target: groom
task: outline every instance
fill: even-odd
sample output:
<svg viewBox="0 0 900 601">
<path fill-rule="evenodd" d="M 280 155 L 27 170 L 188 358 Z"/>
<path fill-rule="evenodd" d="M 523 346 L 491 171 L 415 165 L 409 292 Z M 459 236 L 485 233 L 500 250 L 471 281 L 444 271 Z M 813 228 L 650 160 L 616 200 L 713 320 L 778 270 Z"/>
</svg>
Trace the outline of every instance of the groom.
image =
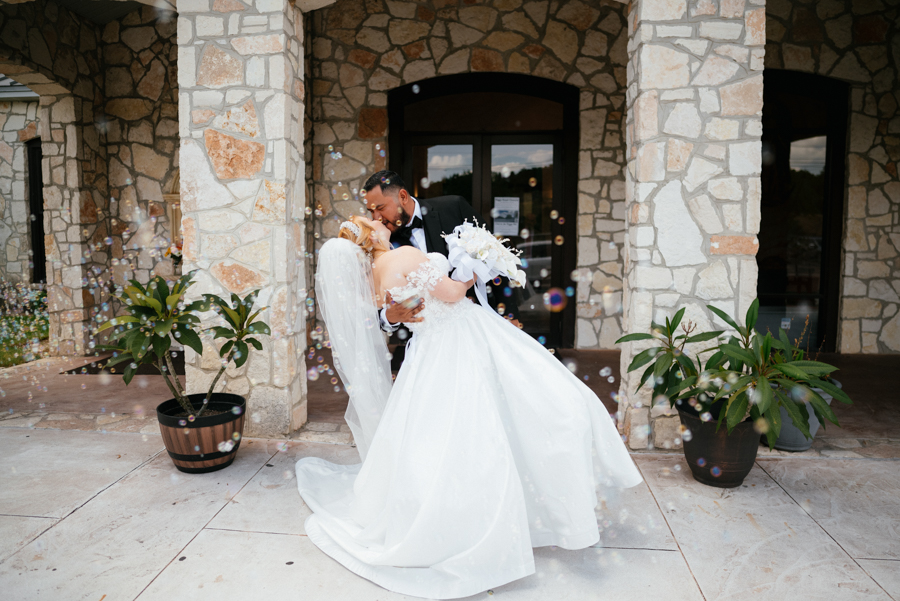
<svg viewBox="0 0 900 601">
<path fill-rule="evenodd" d="M 466 219 L 471 223 L 477 219 L 481 224 L 481 218 L 476 215 L 471 205 L 462 196 L 444 196 L 420 201 L 411 196 L 399 174 L 385 170 L 373 174 L 363 186 L 366 204 L 374 220 L 379 220 L 392 232 L 391 242 L 394 247 L 412 245 L 424 252 L 438 252 L 447 257 L 448 249 L 442 234 L 451 232 Z M 381 328 L 392 334 L 404 323 L 422 321 L 417 315 L 423 308 L 422 298 L 412 305 L 396 303 L 388 299 L 389 307 L 380 311 Z M 502 279 L 499 285 L 493 286 L 488 282 L 488 300 L 494 310 L 501 301 L 506 307 L 504 314 L 514 319 L 519 315 L 514 294 L 507 297 L 503 290 L 509 286 L 508 280 Z"/>
</svg>

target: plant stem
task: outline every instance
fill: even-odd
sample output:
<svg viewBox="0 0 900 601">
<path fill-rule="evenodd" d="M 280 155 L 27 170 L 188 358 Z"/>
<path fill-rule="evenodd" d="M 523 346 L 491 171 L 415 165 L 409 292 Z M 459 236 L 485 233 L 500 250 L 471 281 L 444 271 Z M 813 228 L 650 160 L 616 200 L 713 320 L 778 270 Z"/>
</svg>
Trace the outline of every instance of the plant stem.
<svg viewBox="0 0 900 601">
<path fill-rule="evenodd" d="M 230 363 L 235 351 L 233 347 L 226 360 L 220 369 L 213 381 L 208 391 L 207 395 L 198 415 L 204 411 L 208 405 L 210 399 L 214 389 L 221 376 L 225 372 L 226 366 Z"/>
<path fill-rule="evenodd" d="M 181 384 L 175 372 L 174 367 L 171 361 L 170 356 L 167 351 L 164 355 L 165 356 L 166 364 L 171 374 L 174 381 L 176 387 L 182 395 L 186 397 L 184 389 Z"/>
<path fill-rule="evenodd" d="M 157 368 L 163 376 L 168 387 L 176 400 L 188 414 L 192 414 L 192 408 L 188 403 L 186 406 L 185 400 L 175 387 L 173 385 L 167 375 L 167 371 L 163 365 L 161 359 L 157 359 Z"/>
</svg>

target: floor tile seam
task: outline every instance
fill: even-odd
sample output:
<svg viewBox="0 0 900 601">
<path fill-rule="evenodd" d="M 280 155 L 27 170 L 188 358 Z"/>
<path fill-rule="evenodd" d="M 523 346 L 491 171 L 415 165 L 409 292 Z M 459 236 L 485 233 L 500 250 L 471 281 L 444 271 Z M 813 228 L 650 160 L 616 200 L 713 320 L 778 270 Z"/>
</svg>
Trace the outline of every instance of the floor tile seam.
<svg viewBox="0 0 900 601">
<path fill-rule="evenodd" d="M 109 484 L 98 491 L 85 501 L 73 509 L 60 519 L 57 524 L 63 521 L 95 499 L 103 493 L 120 482 L 131 474 L 143 468 L 162 454 L 166 450 L 163 448 L 151 455 L 150 457 L 122 475 Z"/>
<path fill-rule="evenodd" d="M 305 537 L 308 535 L 301 533 L 296 534 L 290 533 L 251 530 L 243 530 L 231 528 L 204 527 L 202 530 L 244 533 L 255 534 L 264 534 L 284 536 L 300 536 Z"/>
<path fill-rule="evenodd" d="M 882 590 L 889 600 L 895 598 L 887 592 L 882 585 L 875 580 L 842 545 L 835 539 L 833 535 L 824 528 L 815 517 L 800 504 L 780 482 L 761 465 L 757 462 L 758 467 L 780 488 L 781 488 L 788 497 L 814 522 L 827 537 L 831 539 L 844 554 L 880 589 Z"/>
<path fill-rule="evenodd" d="M 134 598 L 135 601 L 148 590 L 155 580 L 159 578 L 165 570 L 169 568 L 185 550 L 204 530 L 208 529 L 209 525 L 244 489 L 260 472 L 266 464 L 270 461 L 280 452 L 276 450 L 265 460 L 255 472 L 248 477 L 246 481 L 234 495 L 224 503 L 221 506 L 210 518 L 205 524 L 198 529 L 195 533 L 172 558 L 151 579 Z"/>
<path fill-rule="evenodd" d="M 640 472 L 643 479 L 647 486 L 647 488 L 669 530 L 673 540 L 678 549 L 678 552 L 681 556 L 703 600 L 706 601 L 707 598 L 701 587 L 697 578 L 689 562 L 686 557 L 670 523 L 657 498 L 652 488 L 644 475 L 640 465 L 636 463 L 635 465 Z"/>
<path fill-rule="evenodd" d="M 16 514 L 12 514 L 0 513 L 0 517 L 20 517 L 25 518 L 48 519 L 52 519 L 59 520 L 63 518 L 53 516 L 40 516 L 32 515 Z"/>
<path fill-rule="evenodd" d="M 808 461 L 864 461 L 893 462 L 900 461 L 899 457 L 871 457 L 861 456 L 851 457 L 829 456 L 812 456 L 802 457 L 780 456 L 758 456 L 757 461 L 781 460 Z"/>
<path fill-rule="evenodd" d="M 11 558 L 58 524 L 62 520 L 57 518 L 57 521 L 49 525 L 34 536 L 29 539 L 6 555 L 7 556 L 0 557 L 0 566 L 6 561 Z"/>
<path fill-rule="evenodd" d="M 666 552 L 679 553 L 679 549 L 646 548 L 644 547 L 625 547 L 603 546 L 593 546 L 590 548 L 621 550 L 649 551 L 657 551 Z"/>
<path fill-rule="evenodd" d="M 867 557 L 856 557 L 855 559 L 859 560 L 870 561 L 883 561 L 896 562 L 900 562 L 900 558 L 889 558 Z"/>
</svg>

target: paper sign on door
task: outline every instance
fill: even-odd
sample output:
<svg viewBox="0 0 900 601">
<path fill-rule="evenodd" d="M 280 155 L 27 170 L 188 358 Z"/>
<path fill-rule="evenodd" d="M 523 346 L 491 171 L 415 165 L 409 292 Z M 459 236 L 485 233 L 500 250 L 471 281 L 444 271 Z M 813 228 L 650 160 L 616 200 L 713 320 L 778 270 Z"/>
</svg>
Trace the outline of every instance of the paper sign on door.
<svg viewBox="0 0 900 601">
<path fill-rule="evenodd" d="M 494 197 L 494 208 L 492 212 L 494 226 L 493 231 L 495 235 L 514 236 L 519 236 L 519 225 L 520 201 L 518 197 Z"/>
</svg>

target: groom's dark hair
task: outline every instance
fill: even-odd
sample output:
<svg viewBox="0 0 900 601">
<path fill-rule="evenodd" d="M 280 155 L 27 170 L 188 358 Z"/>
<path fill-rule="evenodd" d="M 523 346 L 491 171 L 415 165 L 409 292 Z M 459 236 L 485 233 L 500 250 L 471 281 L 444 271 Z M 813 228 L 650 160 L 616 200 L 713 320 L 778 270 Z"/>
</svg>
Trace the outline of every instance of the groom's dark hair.
<svg viewBox="0 0 900 601">
<path fill-rule="evenodd" d="M 388 170 L 382 170 L 370 176 L 363 186 L 363 190 L 367 193 L 377 186 L 381 187 L 382 194 L 397 194 L 402 189 L 407 190 L 406 185 L 398 173 Z"/>
</svg>

